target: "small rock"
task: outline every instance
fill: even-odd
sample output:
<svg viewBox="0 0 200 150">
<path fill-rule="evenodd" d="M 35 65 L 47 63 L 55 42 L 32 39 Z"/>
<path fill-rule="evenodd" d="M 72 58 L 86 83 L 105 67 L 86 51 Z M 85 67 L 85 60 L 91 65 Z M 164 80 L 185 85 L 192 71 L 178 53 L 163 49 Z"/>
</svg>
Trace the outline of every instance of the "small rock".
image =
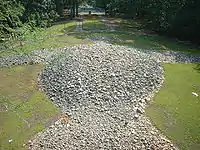
<svg viewBox="0 0 200 150">
<path fill-rule="evenodd" d="M 192 96 L 193 95 L 197 97 L 200 95 L 196 94 L 198 93 L 192 92 Z"/>
<path fill-rule="evenodd" d="M 139 115 L 137 114 L 133 117 L 136 119 L 140 118 L 139 117 Z"/>
<path fill-rule="evenodd" d="M 14 141 L 11 139 L 7 141 L 10 143 Z"/>
<path fill-rule="evenodd" d="M 140 108 L 138 108 L 136 109 L 138 113 L 143 114 L 144 112 L 144 110 Z"/>
</svg>

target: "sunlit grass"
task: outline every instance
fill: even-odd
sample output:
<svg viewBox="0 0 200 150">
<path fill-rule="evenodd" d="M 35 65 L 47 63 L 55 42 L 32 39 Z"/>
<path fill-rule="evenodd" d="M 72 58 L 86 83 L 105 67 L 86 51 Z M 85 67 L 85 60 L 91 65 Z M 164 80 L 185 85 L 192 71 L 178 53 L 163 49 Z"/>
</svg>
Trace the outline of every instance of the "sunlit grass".
<svg viewBox="0 0 200 150">
<path fill-rule="evenodd" d="M 146 110 L 147 113 L 158 128 L 174 142 L 182 150 L 200 150 L 200 96 L 198 98 L 191 93 L 194 92 L 200 95 L 200 73 L 199 65 L 195 64 L 164 64 L 165 74 L 165 81 L 163 86 L 160 91 L 156 95 L 152 101 L 151 105 Z"/>
<path fill-rule="evenodd" d="M 28 139 L 32 137 L 32 136 L 40 131 L 45 128 L 46 124 L 51 120 L 51 118 L 59 114 L 59 110 L 55 106 L 47 97 L 44 93 L 37 90 L 37 76 L 39 72 L 43 67 L 40 65 L 35 65 L 31 66 L 22 66 L 11 68 L 1 68 L 0 71 L 0 131 L 0 149 L 5 150 L 14 150 L 25 149 L 23 144 L 27 143 Z M 13 141 L 9 143 L 9 140 L 13 140 Z"/>
<path fill-rule="evenodd" d="M 80 39 L 78 39 L 73 36 L 69 36 L 68 33 L 73 32 L 76 28 L 76 23 L 73 21 L 68 21 L 70 22 L 61 23 L 45 29 L 38 29 L 31 33 L 23 37 L 21 41 L 15 41 L 14 45 L 19 45 L 11 49 L 8 48 L 0 51 L 0 56 L 6 56 L 11 54 L 22 53 L 28 53 L 34 50 L 47 49 L 63 48 L 63 47 L 67 46 L 83 44 L 88 44 L 89 42 L 88 40 Z M 19 42 L 23 43 L 23 46 L 20 46 Z"/>
<path fill-rule="evenodd" d="M 105 30 L 106 28 L 105 24 L 98 19 L 92 19 L 88 20 L 85 20 L 83 23 L 83 29 L 87 31 L 94 30 Z"/>
</svg>

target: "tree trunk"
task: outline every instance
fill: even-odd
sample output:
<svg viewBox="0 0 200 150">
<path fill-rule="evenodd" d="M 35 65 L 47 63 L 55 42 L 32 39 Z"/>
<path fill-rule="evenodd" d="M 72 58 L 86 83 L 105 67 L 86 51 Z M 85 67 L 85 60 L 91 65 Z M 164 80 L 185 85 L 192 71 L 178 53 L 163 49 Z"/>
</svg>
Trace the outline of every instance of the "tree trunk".
<svg viewBox="0 0 200 150">
<path fill-rule="evenodd" d="M 78 0 L 76 0 L 76 15 L 78 18 L 78 9 L 79 5 Z"/>
<path fill-rule="evenodd" d="M 64 7 L 62 3 L 61 4 L 61 0 L 55 0 L 56 8 L 57 13 L 61 16 L 63 16 L 63 11 Z"/>
<path fill-rule="evenodd" d="M 75 0 L 73 0 L 72 9 L 72 15 L 74 19 L 75 15 L 76 5 L 75 7 L 76 3 Z"/>
<path fill-rule="evenodd" d="M 73 17 L 73 0 L 70 0 L 70 18 L 72 21 Z"/>
</svg>

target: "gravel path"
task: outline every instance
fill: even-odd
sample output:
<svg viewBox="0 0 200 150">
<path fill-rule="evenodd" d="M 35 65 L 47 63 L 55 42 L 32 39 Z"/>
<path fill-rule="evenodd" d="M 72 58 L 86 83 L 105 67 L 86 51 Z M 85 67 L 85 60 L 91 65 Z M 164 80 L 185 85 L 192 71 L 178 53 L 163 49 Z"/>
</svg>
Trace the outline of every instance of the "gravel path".
<svg viewBox="0 0 200 150">
<path fill-rule="evenodd" d="M 62 112 L 67 114 L 67 120 L 58 119 L 55 124 L 47 128 L 43 131 L 37 134 L 28 144 L 28 149 L 37 150 L 57 149 L 61 150 L 90 149 L 88 150 L 105 149 L 132 149 L 136 150 L 157 149 L 176 149 L 174 145 L 154 127 L 146 116 L 144 110 L 153 94 L 158 91 L 162 84 L 164 79 L 163 74 L 163 69 L 160 62 L 182 62 L 186 63 L 193 62 L 200 62 L 200 56 L 196 56 L 178 52 L 163 52 L 141 51 L 123 46 L 112 45 L 100 40 L 89 46 L 85 45 L 70 47 L 53 51 L 42 50 L 44 51 L 35 51 L 31 54 L 27 55 L 18 55 L 0 59 L 0 66 L 2 67 L 22 64 L 39 63 L 44 62 L 46 66 L 39 76 L 39 81 L 41 89 L 45 91 L 52 101 L 60 108 Z"/>
<path fill-rule="evenodd" d="M 0 68 L 5 67 L 9 67 L 19 65 L 34 64 L 43 63 L 45 64 L 53 60 L 55 56 L 61 55 L 66 53 L 71 49 L 75 49 L 79 47 L 80 46 L 74 46 L 72 47 L 66 47 L 62 49 L 50 50 L 45 49 L 32 51 L 30 54 L 20 54 L 10 55 L 6 57 L 1 57 L 0 55 Z M 182 52 L 178 51 L 163 51 L 143 50 L 137 50 L 133 48 L 130 48 L 126 47 L 126 49 L 128 49 L 139 52 L 144 53 L 149 57 L 159 62 L 176 63 L 200 63 L 200 55 L 196 55 Z M 117 40 L 112 37 L 108 36 L 88 36 L 87 38 L 93 41 L 94 43 L 93 45 L 100 43 L 102 44 L 102 48 L 104 49 L 103 44 L 108 44 L 113 41 Z"/>
</svg>

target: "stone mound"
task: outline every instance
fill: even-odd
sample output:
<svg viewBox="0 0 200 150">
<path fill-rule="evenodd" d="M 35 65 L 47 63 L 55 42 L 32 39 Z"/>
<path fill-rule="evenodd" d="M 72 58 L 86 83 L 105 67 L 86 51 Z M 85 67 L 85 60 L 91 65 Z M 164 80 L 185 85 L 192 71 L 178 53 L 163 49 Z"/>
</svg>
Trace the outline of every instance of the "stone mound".
<svg viewBox="0 0 200 150">
<path fill-rule="evenodd" d="M 66 126 L 58 122 L 38 135 L 33 142 L 31 149 L 105 149 L 143 149 L 167 146 L 170 150 L 174 146 L 156 130 L 151 124 L 144 114 L 144 109 L 149 96 L 159 89 L 163 81 L 163 69 L 159 63 L 143 53 L 126 47 L 107 44 L 105 43 L 97 43 L 90 46 L 84 46 L 74 47 L 65 55 L 58 56 L 46 66 L 40 76 L 40 85 L 56 105 L 61 108 L 63 113 L 67 113 L 70 117 L 70 122 Z"/>
</svg>

